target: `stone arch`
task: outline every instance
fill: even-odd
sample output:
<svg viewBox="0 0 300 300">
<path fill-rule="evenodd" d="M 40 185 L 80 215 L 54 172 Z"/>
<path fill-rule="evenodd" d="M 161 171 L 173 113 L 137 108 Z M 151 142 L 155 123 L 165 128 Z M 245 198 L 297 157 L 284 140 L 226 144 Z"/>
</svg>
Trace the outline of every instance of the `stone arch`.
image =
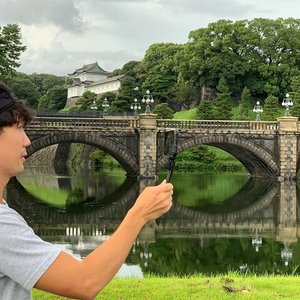
<svg viewBox="0 0 300 300">
<path fill-rule="evenodd" d="M 78 133 L 70 132 L 71 133 L 58 134 L 49 134 L 36 139 L 32 139 L 31 145 L 27 148 L 28 156 L 42 149 L 52 145 L 64 142 L 75 143 L 81 143 L 91 145 L 97 147 L 111 155 L 120 163 L 127 173 L 128 176 L 137 176 L 139 173 L 139 167 L 137 159 L 133 154 L 129 152 L 127 148 L 122 144 L 109 138 L 104 135 L 99 134 L 81 133 L 83 132 Z"/>
<path fill-rule="evenodd" d="M 214 134 L 210 135 L 196 135 L 195 137 L 188 140 L 179 141 L 178 149 L 178 153 L 182 152 L 187 149 L 199 145 L 205 145 L 214 146 L 222 149 L 233 155 L 235 157 L 243 164 L 251 175 L 255 177 L 275 177 L 279 175 L 279 169 L 277 164 L 274 158 L 267 150 L 262 147 L 258 146 L 254 143 L 244 139 L 240 139 L 233 136 L 228 136 L 220 134 Z M 157 166 L 157 170 L 167 163 L 167 157 L 163 157 L 158 160 Z"/>
</svg>

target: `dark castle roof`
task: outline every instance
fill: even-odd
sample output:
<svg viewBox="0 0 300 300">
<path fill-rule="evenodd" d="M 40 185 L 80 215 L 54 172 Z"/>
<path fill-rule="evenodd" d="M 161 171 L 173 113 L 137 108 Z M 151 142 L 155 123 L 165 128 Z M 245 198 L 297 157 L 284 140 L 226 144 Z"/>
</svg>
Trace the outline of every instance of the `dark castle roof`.
<svg viewBox="0 0 300 300">
<path fill-rule="evenodd" d="M 100 74 L 109 75 L 110 73 L 104 70 L 99 66 L 97 62 L 89 64 L 83 66 L 83 67 L 76 69 L 73 73 L 67 74 L 70 76 L 79 75 L 83 73 L 95 73 Z"/>
</svg>

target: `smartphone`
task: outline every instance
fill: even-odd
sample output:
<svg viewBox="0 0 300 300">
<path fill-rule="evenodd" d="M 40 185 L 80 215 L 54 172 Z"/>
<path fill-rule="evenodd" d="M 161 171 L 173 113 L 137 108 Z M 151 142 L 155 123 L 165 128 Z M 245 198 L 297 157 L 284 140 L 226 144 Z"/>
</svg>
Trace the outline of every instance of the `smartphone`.
<svg viewBox="0 0 300 300">
<path fill-rule="evenodd" d="M 177 155 L 178 145 L 178 129 L 167 129 L 166 134 L 165 132 L 164 147 L 164 156 L 168 156 L 168 160 L 167 167 L 168 171 L 166 179 L 167 182 L 170 182 L 174 169 L 175 165 L 175 160 Z"/>
</svg>

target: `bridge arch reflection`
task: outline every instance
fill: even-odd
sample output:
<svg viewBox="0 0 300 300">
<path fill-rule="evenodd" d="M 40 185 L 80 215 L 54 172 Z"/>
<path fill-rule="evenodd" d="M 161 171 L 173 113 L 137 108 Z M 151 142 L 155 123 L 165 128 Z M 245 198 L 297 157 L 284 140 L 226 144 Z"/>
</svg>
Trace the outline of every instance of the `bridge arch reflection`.
<svg viewBox="0 0 300 300">
<path fill-rule="evenodd" d="M 244 187 L 236 194 L 224 202 L 223 206 L 227 206 L 231 209 L 223 210 L 224 207 L 208 206 L 197 210 L 182 206 L 175 203 L 169 213 L 162 217 L 158 223 L 152 223 L 146 226 L 151 229 L 151 236 L 155 237 L 156 233 L 163 234 L 175 231 L 178 233 L 182 232 L 203 230 L 207 229 L 226 230 L 239 228 L 243 228 L 253 232 L 258 229 L 275 232 L 277 221 L 278 201 L 274 201 L 278 190 L 278 183 L 273 181 L 263 183 L 260 181 L 250 178 Z M 81 233 L 86 228 L 98 228 L 100 225 L 105 227 L 112 233 L 118 226 L 136 199 L 143 184 L 143 181 L 137 181 L 127 178 L 121 186 L 113 193 L 106 196 L 103 202 L 106 203 L 105 207 L 82 207 L 81 212 L 70 210 L 66 213 L 54 208 L 48 206 L 40 201 L 25 189 L 15 177 L 9 183 L 7 187 L 7 198 L 9 205 L 13 207 L 22 214 L 32 227 L 37 228 L 50 227 L 54 230 L 56 228 L 80 228 Z M 120 200 L 110 204 L 110 198 L 118 199 Z M 254 195 L 245 201 L 245 195 Z"/>
<path fill-rule="evenodd" d="M 49 206 L 27 191 L 18 180 L 17 178 L 12 178 L 7 186 L 7 200 L 10 206 L 17 210 L 19 212 L 32 224 L 52 224 L 61 225 L 65 224 L 77 226 L 84 225 L 92 225 L 101 223 L 102 219 L 109 220 L 114 220 L 113 227 L 117 226 L 124 217 L 128 210 L 132 206 L 134 199 L 138 196 L 139 187 L 136 181 L 127 177 L 121 186 L 120 186 L 110 194 L 106 195 L 100 202 L 105 205 L 99 207 L 91 205 L 86 206 L 81 204 L 80 207 L 70 207 L 65 211 Z M 111 199 L 120 199 L 116 202 L 112 202 Z"/>
</svg>

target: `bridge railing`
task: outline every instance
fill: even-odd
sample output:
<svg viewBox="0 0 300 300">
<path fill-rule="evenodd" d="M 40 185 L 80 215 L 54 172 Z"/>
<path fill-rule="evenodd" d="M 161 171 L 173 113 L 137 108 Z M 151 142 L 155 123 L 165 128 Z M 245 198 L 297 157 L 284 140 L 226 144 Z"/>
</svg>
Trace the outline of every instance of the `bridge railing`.
<svg viewBox="0 0 300 300">
<path fill-rule="evenodd" d="M 264 131 L 266 130 L 270 131 L 274 131 L 278 130 L 278 123 L 269 121 L 264 122 L 250 121 L 238 121 L 216 120 L 171 120 L 173 119 L 168 120 L 164 120 L 160 119 L 161 120 L 157 120 L 157 127 L 164 128 L 192 129 L 211 129 L 218 130 L 218 129 L 222 130 L 226 129 L 230 130 L 234 129 L 235 130 L 256 130 L 254 131 L 260 130 Z"/>
<path fill-rule="evenodd" d="M 82 129 L 85 130 L 88 128 L 92 130 L 107 128 L 108 130 L 114 128 L 139 128 L 139 119 L 132 117 L 120 117 L 94 118 L 50 117 L 44 117 L 38 116 L 26 127 L 29 129 L 33 129 L 44 130 L 56 128 L 57 130 L 74 129 L 78 130 Z M 252 131 L 267 131 L 271 132 L 279 130 L 279 126 L 277 122 L 267 121 L 263 122 L 251 121 L 239 121 L 217 120 L 183 120 L 163 119 L 159 119 L 155 122 L 158 128 L 176 128 L 184 130 L 232 130 L 243 131 L 247 130 Z"/>
<path fill-rule="evenodd" d="M 138 127 L 138 120 L 134 118 L 103 118 L 99 119 L 95 118 L 84 118 L 52 117 L 35 117 L 31 123 L 27 127 L 27 129 L 50 129 L 55 127 L 57 129 L 72 129 L 76 128 L 76 130 L 80 129 L 80 128 L 84 129 L 91 128 L 95 130 L 99 129 L 104 127 L 108 129 L 111 128 L 134 128 Z"/>
</svg>

